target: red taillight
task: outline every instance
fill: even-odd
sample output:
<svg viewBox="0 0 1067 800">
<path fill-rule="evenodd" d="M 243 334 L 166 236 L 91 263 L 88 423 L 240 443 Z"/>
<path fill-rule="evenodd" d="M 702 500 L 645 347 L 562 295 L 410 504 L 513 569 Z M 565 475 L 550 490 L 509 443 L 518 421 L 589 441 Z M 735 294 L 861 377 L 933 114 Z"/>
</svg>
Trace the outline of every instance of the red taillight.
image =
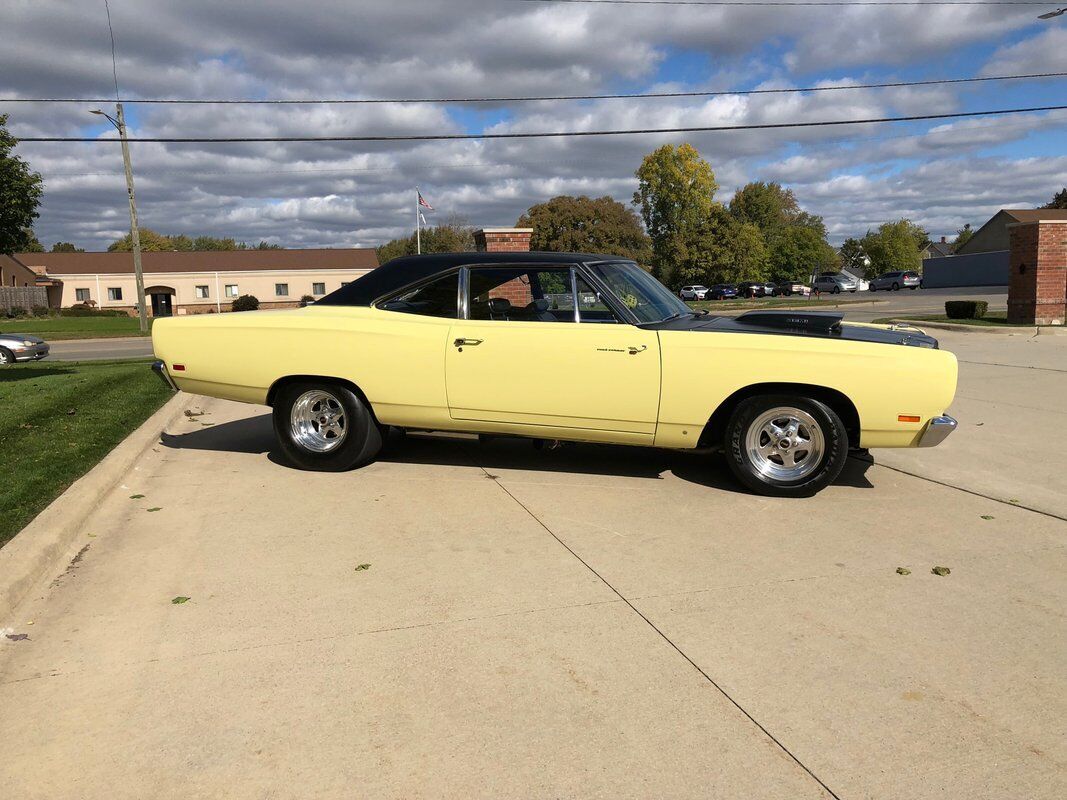
<svg viewBox="0 0 1067 800">
<path fill-rule="evenodd" d="M 173 364 L 171 368 L 175 371 L 185 371 L 185 365 L 181 364 Z"/>
</svg>

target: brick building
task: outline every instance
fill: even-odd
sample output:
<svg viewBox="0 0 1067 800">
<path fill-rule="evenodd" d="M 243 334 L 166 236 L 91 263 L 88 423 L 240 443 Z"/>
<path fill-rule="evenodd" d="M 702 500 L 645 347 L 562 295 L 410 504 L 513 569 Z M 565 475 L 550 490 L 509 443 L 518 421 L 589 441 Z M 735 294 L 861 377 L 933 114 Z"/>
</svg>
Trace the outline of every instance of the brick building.
<svg viewBox="0 0 1067 800">
<path fill-rule="evenodd" d="M 1044 325 L 1063 325 L 1067 314 L 1067 219 L 1047 219 L 1040 215 L 1035 219 L 1007 225 L 1010 243 L 1010 268 L 1008 306 L 1008 322 Z"/>
</svg>

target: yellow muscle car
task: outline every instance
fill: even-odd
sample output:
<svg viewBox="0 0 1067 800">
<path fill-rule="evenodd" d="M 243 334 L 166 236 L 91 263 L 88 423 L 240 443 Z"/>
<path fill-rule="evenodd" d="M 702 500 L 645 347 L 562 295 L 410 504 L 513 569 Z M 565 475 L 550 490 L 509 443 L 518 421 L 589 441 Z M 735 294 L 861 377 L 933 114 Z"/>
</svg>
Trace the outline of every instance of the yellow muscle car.
<svg viewBox="0 0 1067 800">
<path fill-rule="evenodd" d="M 158 319 L 152 329 L 157 371 L 174 388 L 193 393 L 271 406 L 280 449 L 295 466 L 313 470 L 347 470 L 373 460 L 389 426 L 684 449 L 722 449 L 733 472 L 749 489 L 769 495 L 806 497 L 836 479 L 851 448 L 933 446 L 957 425 L 943 413 L 954 399 L 957 359 L 918 329 L 841 322 L 841 314 L 756 310 L 732 319 L 694 312 L 635 262 L 606 255 L 547 253 L 459 253 L 397 258 L 304 309 Z"/>
</svg>

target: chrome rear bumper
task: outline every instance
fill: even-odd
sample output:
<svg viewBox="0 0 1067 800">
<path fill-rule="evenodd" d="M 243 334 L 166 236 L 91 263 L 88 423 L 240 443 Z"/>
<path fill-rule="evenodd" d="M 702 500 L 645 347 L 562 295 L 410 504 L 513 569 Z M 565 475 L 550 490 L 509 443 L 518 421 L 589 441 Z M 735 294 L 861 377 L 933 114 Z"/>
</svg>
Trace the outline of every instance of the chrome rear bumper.
<svg viewBox="0 0 1067 800">
<path fill-rule="evenodd" d="M 151 364 L 151 369 L 158 374 L 165 384 L 173 391 L 177 392 L 179 389 L 167 371 L 165 363 L 161 360 L 156 360 Z"/>
<path fill-rule="evenodd" d="M 957 428 L 958 424 L 955 419 L 946 415 L 933 418 L 928 424 L 919 441 L 919 447 L 932 447 L 938 445 L 943 441 Z"/>
</svg>

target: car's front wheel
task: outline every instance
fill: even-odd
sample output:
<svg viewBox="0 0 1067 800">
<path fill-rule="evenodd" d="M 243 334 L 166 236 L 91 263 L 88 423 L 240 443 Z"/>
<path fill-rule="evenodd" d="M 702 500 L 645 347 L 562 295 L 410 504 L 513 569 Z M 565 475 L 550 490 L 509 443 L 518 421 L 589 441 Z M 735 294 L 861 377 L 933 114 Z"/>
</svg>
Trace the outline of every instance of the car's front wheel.
<svg viewBox="0 0 1067 800">
<path fill-rule="evenodd" d="M 725 433 L 724 450 L 731 470 L 746 487 L 762 495 L 785 497 L 806 497 L 814 494 L 836 479 L 844 465 L 848 452 L 848 434 L 839 416 L 829 406 L 812 398 L 784 395 L 760 395 L 742 401 L 730 417 Z"/>
<path fill-rule="evenodd" d="M 301 382 L 288 383 L 278 391 L 273 408 L 273 423 L 276 436 L 284 456 L 299 469 L 323 471 L 343 471 L 364 465 L 374 459 L 383 446 L 384 431 L 366 405 L 357 394 L 345 386 L 324 382 Z"/>
<path fill-rule="evenodd" d="M 8 350 L 6 348 L 0 347 L 0 365 L 7 365 L 15 363 L 14 355 Z"/>
</svg>

